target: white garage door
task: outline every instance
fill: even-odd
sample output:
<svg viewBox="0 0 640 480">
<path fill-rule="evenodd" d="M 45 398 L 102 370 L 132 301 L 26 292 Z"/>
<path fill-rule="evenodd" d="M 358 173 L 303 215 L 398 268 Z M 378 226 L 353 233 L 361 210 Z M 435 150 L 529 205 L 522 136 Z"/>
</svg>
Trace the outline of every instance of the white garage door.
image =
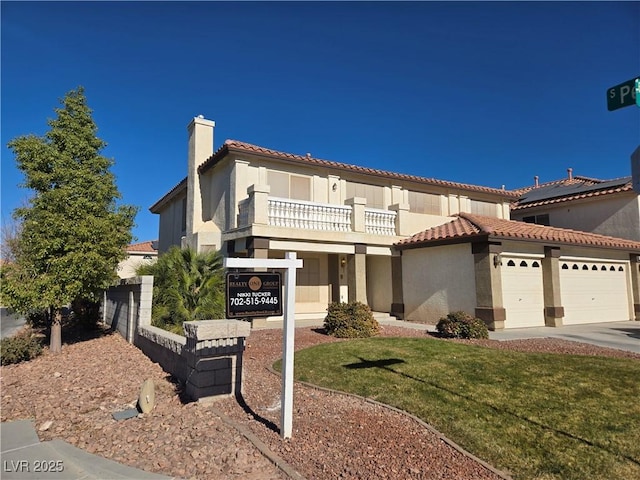
<svg viewBox="0 0 640 480">
<path fill-rule="evenodd" d="M 502 260 L 502 279 L 503 301 L 506 314 L 505 328 L 515 328 L 541 326 L 545 326 L 544 309 L 543 282 L 542 268 L 540 259 L 534 258 L 510 257 L 503 253 Z"/>
<path fill-rule="evenodd" d="M 627 287 L 627 278 L 628 264 L 617 263 L 602 261 L 568 261 L 560 258 L 560 266 L 561 299 L 565 314 L 563 324 L 575 324 L 622 321 L 630 320 L 629 305 L 629 295 Z"/>
</svg>

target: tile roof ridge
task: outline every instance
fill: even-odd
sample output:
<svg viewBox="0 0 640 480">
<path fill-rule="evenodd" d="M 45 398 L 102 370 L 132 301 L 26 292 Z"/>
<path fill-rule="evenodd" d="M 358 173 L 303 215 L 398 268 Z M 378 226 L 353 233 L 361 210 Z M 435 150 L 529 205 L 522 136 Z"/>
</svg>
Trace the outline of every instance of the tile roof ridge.
<svg viewBox="0 0 640 480">
<path fill-rule="evenodd" d="M 500 220 L 498 219 L 494 219 L 491 217 L 485 217 L 481 215 L 477 215 L 465 212 L 461 212 L 455 215 L 465 220 L 480 231 L 480 233 L 485 234 L 489 234 L 494 233 L 495 229 L 482 220 L 485 219 Z"/>
</svg>

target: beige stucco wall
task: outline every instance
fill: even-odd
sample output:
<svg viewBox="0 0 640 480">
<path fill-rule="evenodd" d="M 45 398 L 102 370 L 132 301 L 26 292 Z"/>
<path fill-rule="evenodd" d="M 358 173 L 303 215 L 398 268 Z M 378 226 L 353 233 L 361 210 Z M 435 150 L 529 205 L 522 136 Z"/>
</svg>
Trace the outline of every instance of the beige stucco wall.
<svg viewBox="0 0 640 480">
<path fill-rule="evenodd" d="M 377 312 L 390 312 L 392 301 L 392 291 L 391 256 L 373 256 L 369 255 L 366 260 L 367 274 L 367 297 L 370 307 Z"/>
<path fill-rule="evenodd" d="M 403 231 L 411 232 L 410 235 L 426 230 L 430 228 L 454 221 L 456 218 L 451 217 L 407 212 L 405 218 L 408 224 L 406 228 L 403 224 Z"/>
<path fill-rule="evenodd" d="M 470 244 L 456 245 L 404 250 L 402 256 L 404 307 L 407 320 L 435 323 L 442 317 L 451 312 L 461 310 L 473 314 L 476 306 L 474 261 Z"/>
<path fill-rule="evenodd" d="M 128 257 L 119 263 L 117 271 L 119 278 L 123 278 L 121 279 L 135 277 L 136 273 L 135 271 L 138 266 L 142 264 L 147 264 L 157 261 L 157 254 L 141 253 L 130 253 Z M 145 256 L 152 256 L 152 259 L 144 259 Z"/>
<path fill-rule="evenodd" d="M 640 241 L 640 197 L 634 193 L 600 197 L 586 201 L 566 203 L 555 206 L 547 206 L 529 210 L 512 212 L 512 218 L 521 221 L 523 217 L 548 213 L 551 225 L 556 227 L 567 228 Z"/>
<path fill-rule="evenodd" d="M 187 195 L 183 194 L 175 198 L 164 208 L 160 214 L 159 225 L 159 240 L 158 247 L 159 253 L 165 252 L 173 245 L 181 246 L 181 239 L 184 234 L 182 230 L 182 217 L 183 213 L 182 204 Z"/>
</svg>

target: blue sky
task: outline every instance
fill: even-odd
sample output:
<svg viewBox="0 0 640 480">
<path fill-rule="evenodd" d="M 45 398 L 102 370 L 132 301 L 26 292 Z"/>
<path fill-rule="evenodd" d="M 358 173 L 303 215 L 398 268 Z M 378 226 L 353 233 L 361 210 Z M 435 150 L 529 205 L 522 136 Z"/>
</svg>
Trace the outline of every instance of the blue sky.
<svg viewBox="0 0 640 480">
<path fill-rule="evenodd" d="M 158 218 L 147 209 L 186 175 L 187 123 L 199 113 L 216 122 L 215 149 L 229 138 L 297 154 L 440 179 L 510 189 L 532 184 L 534 174 L 544 181 L 562 178 L 570 166 L 575 174 L 607 179 L 630 175 L 630 155 L 640 142 L 640 108 L 635 106 L 607 111 L 606 89 L 640 75 L 640 2 L 155 2 L 1 2 L 1 207 L 3 224 L 30 193 L 18 186 L 23 180 L 6 142 L 22 134 L 44 134 L 62 96 L 82 84 L 99 130 L 97 135 L 109 144 L 102 154 L 116 160 L 113 168 L 124 203 L 140 206 L 134 235 L 141 241 L 158 238 Z"/>
</svg>

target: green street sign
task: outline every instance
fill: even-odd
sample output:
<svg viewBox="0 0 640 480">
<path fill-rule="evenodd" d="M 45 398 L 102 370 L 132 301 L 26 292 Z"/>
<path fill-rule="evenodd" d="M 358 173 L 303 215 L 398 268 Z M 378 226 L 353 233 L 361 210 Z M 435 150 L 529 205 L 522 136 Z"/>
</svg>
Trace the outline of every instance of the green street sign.
<svg viewBox="0 0 640 480">
<path fill-rule="evenodd" d="M 607 91 L 607 107 L 609 111 L 617 110 L 617 109 L 638 104 L 637 103 L 636 83 L 640 78 L 640 76 L 610 88 Z"/>
</svg>

